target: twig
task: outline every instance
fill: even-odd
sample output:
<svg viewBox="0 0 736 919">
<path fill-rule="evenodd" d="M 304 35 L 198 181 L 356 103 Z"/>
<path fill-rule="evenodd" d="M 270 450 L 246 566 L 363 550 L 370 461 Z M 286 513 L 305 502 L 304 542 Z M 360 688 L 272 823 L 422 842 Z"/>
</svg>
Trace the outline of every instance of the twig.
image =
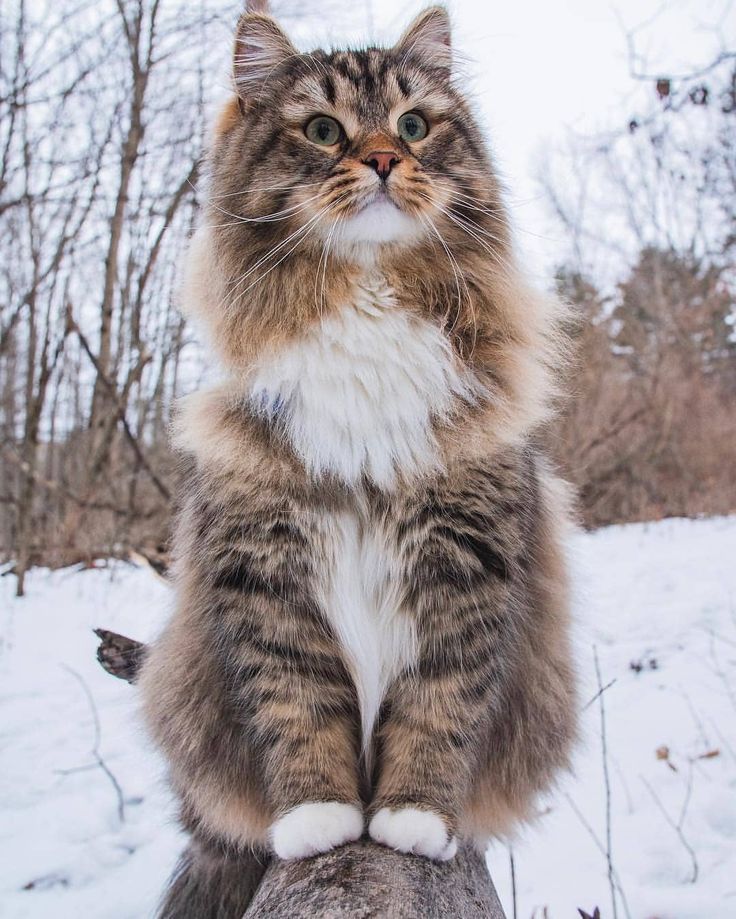
<svg viewBox="0 0 736 919">
<path fill-rule="evenodd" d="M 117 416 L 122 425 L 123 431 L 133 450 L 138 460 L 159 492 L 166 501 L 171 501 L 170 491 L 152 467 L 145 455 L 127 419 L 125 407 L 122 403 L 117 388 L 104 372 L 86 337 L 74 318 L 69 305 L 67 312 L 67 322 L 70 329 L 74 331 L 83 349 L 87 355 L 101 381 L 109 392 L 114 401 Z M 133 373 L 140 373 L 145 365 L 151 360 L 151 356 L 147 354 L 142 356 Z"/>
<path fill-rule="evenodd" d="M 563 795 L 580 822 L 590 836 L 599 852 L 605 857 L 606 855 L 606 850 L 603 844 L 590 824 L 582 813 L 569 793 L 564 792 Z M 628 919 L 631 919 L 631 915 L 625 895 L 618 874 L 614 870 L 614 882 L 619 893 L 624 911 Z"/>
<path fill-rule="evenodd" d="M 719 727 L 714 721 L 710 720 L 710 724 L 712 729 L 718 738 L 722 747 L 728 752 L 732 759 L 736 762 L 736 751 L 725 736 Z"/>
<path fill-rule="evenodd" d="M 518 919 L 518 914 L 517 891 L 516 880 L 515 861 L 513 851 L 513 846 L 508 846 L 511 882 L 512 894 L 512 915 L 513 919 Z"/>
<path fill-rule="evenodd" d="M 694 722 L 698 730 L 703 745 L 707 750 L 711 745 L 711 744 L 702 719 L 693 704 L 689 695 L 684 689 L 680 688 L 679 692 L 686 702 Z"/>
<path fill-rule="evenodd" d="M 598 688 L 597 698 L 599 702 L 602 758 L 605 793 L 606 845 L 606 859 L 608 871 L 608 876 L 611 898 L 613 919 L 618 919 L 618 913 L 614 874 L 612 848 L 611 797 L 611 790 L 608 763 L 606 721 L 604 694 L 597 649 L 594 644 L 593 650 L 595 669 Z"/>
<path fill-rule="evenodd" d="M 87 684 L 80 674 L 66 664 L 62 664 L 63 668 L 72 675 L 82 688 L 86 696 L 93 719 L 94 733 L 94 740 L 91 752 L 96 761 L 97 766 L 105 773 L 113 787 L 117 798 L 117 809 L 118 817 L 121 823 L 125 822 L 125 803 L 122 789 L 117 779 L 105 762 L 99 750 L 101 739 L 101 728 L 97 708 L 91 692 Z"/>
<path fill-rule="evenodd" d="M 685 794 L 677 823 L 678 830 L 682 829 L 684 823 L 691 798 L 693 782 L 694 764 L 694 760 L 690 759 L 688 761 L 688 771 Z"/>
<path fill-rule="evenodd" d="M 14 448 L 7 444 L 0 444 L 0 449 L 9 461 L 19 468 L 25 475 L 29 475 L 37 485 L 45 489 L 62 495 L 80 507 L 93 510 L 105 510 L 117 516 L 127 516 L 131 513 L 130 508 L 121 508 L 113 503 L 99 500 L 87 500 L 77 495 L 63 483 L 46 478 L 40 473 L 31 469 L 26 461 L 19 456 Z M 149 519 L 161 512 L 159 508 L 148 510 L 136 510 L 136 516 L 140 519 Z M 12 503 L 18 503 L 14 497 L 8 495 L 7 502 Z"/>
<path fill-rule="evenodd" d="M 648 781 L 641 775 L 641 779 L 669 826 L 674 830 L 683 846 L 689 854 L 692 864 L 692 875 L 689 882 L 693 884 L 697 881 L 699 870 L 697 858 L 694 850 L 685 837 L 680 826 L 673 821 L 666 811 L 660 799 Z"/>
<path fill-rule="evenodd" d="M 583 706 L 582 711 L 586 711 L 602 694 L 610 688 L 617 682 L 617 678 L 613 678 L 610 682 L 598 690 L 592 698 Z"/>
<path fill-rule="evenodd" d="M 649 410 L 649 405 L 637 409 L 624 418 L 614 422 L 610 428 L 598 435 L 581 448 L 578 454 L 578 460 L 583 461 L 588 454 L 598 447 L 619 435 L 628 426 L 638 420 Z"/>
<path fill-rule="evenodd" d="M 713 663 L 714 671 L 721 681 L 724 687 L 726 696 L 736 712 L 736 693 L 725 671 L 722 666 L 715 647 L 715 641 L 718 636 L 710 629 L 710 653 Z"/>
</svg>

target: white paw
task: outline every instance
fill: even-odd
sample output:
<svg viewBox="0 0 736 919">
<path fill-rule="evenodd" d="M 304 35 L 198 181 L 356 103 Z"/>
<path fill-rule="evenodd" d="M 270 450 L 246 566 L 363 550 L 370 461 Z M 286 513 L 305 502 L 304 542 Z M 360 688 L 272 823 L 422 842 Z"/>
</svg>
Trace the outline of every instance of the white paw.
<svg viewBox="0 0 736 919">
<path fill-rule="evenodd" d="M 356 840 L 362 835 L 364 823 L 362 812 L 356 806 L 337 802 L 309 802 L 298 806 L 274 822 L 270 830 L 271 840 L 275 854 L 282 859 L 299 859 L 328 851 L 345 843 Z"/>
<path fill-rule="evenodd" d="M 434 812 L 411 807 L 406 807 L 394 810 L 383 808 L 377 812 L 370 822 L 369 835 L 377 842 L 405 853 L 413 853 L 438 861 L 446 861 L 454 857 L 457 851 L 457 841 L 455 837 L 450 837 L 443 819 Z"/>
</svg>

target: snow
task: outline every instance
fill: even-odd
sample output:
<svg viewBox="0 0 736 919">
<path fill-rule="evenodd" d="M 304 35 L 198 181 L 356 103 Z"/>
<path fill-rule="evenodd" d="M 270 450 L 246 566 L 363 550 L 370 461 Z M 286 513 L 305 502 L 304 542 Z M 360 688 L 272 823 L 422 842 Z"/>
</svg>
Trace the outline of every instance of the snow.
<svg viewBox="0 0 736 919">
<path fill-rule="evenodd" d="M 577 586 L 576 637 L 584 703 L 596 696 L 595 648 L 605 688 L 606 743 L 610 790 L 612 863 L 627 905 L 617 898 L 620 919 L 695 919 L 736 916 L 736 517 L 629 525 L 576 536 L 571 547 Z M 75 918 L 138 919 L 152 915 L 159 892 L 183 845 L 163 778 L 163 767 L 141 730 L 135 689 L 105 674 L 95 660 L 96 638 L 90 630 L 98 624 L 145 641 L 155 634 L 170 605 L 166 584 L 148 570 L 113 562 L 93 570 L 33 571 L 25 599 L 14 599 L 14 577 L 0 577 L 0 809 L 0 915 L 5 919 Z M 604 919 L 613 917 L 606 865 L 606 802 L 598 699 L 582 715 L 582 737 L 575 759 L 575 771 L 542 806 L 540 820 L 513 842 L 518 919 L 568 919 L 599 905 Z M 507 846 L 493 845 L 487 859 L 509 918 L 514 916 Z M 95 761 L 95 718 L 85 689 L 91 694 L 100 722 L 99 752 L 124 792 L 124 821 L 119 820 L 116 788 Z"/>
<path fill-rule="evenodd" d="M 639 919 L 691 919 L 736 917 L 736 517 L 694 521 L 676 519 L 604 529 L 576 538 L 573 552 L 578 576 L 577 639 L 584 703 L 597 693 L 593 648 L 597 651 L 603 685 L 616 681 L 602 696 L 605 705 L 607 758 L 610 777 L 612 861 L 628 906 L 628 915 L 619 898 L 618 916 Z M 599 703 L 595 701 L 582 714 L 583 737 L 575 762 L 575 773 L 548 803 L 550 811 L 513 845 L 519 917 L 570 917 L 599 905 L 603 917 L 613 916 L 605 858 L 575 811 L 575 807 L 605 848 L 606 810 Z M 508 851 L 498 844 L 489 852 L 489 864 L 509 917 L 513 916 Z M 673 826 L 682 819 L 681 833 L 696 855 L 697 879 L 693 884 L 693 861 Z M 644 665 L 638 673 L 631 663 Z"/>
</svg>

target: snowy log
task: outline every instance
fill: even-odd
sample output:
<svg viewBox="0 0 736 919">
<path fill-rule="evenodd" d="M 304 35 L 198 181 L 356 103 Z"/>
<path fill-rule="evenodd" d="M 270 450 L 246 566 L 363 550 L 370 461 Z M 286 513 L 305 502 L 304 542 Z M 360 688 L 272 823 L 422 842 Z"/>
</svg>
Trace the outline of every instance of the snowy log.
<svg viewBox="0 0 736 919">
<path fill-rule="evenodd" d="M 467 919 L 504 919 L 504 915 L 482 855 L 470 847 L 461 848 L 456 857 L 449 862 L 437 863 L 412 855 L 403 855 L 365 839 L 316 857 L 300 861 L 273 860 L 267 869 L 245 914 L 244 919 L 292 919 L 296 917 L 331 919 L 441 919 L 448 917 Z M 145 654 L 146 645 L 105 629 L 94 629 L 101 641 L 96 655 L 107 673 L 134 683 Z"/>
</svg>

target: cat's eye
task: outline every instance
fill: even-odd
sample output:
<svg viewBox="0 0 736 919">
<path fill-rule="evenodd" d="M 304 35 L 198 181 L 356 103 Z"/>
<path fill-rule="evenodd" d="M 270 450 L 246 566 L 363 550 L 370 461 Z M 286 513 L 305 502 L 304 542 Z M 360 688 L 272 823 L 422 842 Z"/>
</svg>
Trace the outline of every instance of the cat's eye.
<svg viewBox="0 0 736 919">
<path fill-rule="evenodd" d="M 308 139 L 315 144 L 327 146 L 334 145 L 341 139 L 343 132 L 342 128 L 338 121 L 328 116 L 317 116 L 310 120 L 305 129 L 305 134 Z"/>
<path fill-rule="evenodd" d="M 402 115 L 398 120 L 397 126 L 399 136 L 405 141 L 410 143 L 424 139 L 428 135 L 429 128 L 425 119 L 418 112 L 409 112 Z"/>
</svg>

